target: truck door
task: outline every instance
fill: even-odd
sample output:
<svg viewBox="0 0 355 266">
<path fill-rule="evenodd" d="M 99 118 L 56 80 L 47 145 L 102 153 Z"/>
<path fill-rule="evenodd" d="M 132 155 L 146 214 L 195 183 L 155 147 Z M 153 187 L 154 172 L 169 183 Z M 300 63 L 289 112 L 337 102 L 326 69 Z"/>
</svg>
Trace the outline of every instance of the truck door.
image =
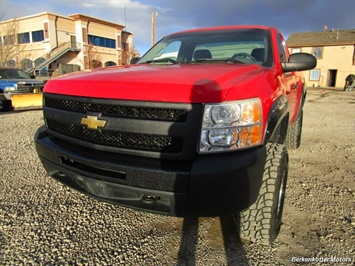
<svg viewBox="0 0 355 266">
<path fill-rule="evenodd" d="M 281 85 L 285 92 L 288 98 L 289 103 L 290 121 L 293 123 L 297 116 L 301 101 L 303 86 L 302 80 L 300 77 L 299 73 L 295 72 L 290 72 L 282 74 L 281 81 Z M 284 40 L 282 36 L 278 34 L 277 39 L 278 45 L 278 49 L 281 63 L 288 61 L 288 53 L 286 45 Z"/>
</svg>

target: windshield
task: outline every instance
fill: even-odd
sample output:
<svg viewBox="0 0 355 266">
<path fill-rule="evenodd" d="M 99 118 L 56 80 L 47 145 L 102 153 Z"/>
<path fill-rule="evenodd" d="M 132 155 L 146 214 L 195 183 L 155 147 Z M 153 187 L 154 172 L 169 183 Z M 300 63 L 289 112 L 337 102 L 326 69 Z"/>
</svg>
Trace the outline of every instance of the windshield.
<svg viewBox="0 0 355 266">
<path fill-rule="evenodd" d="M 0 79 L 31 79 L 31 77 L 23 71 L 19 69 L 0 69 Z"/>
<path fill-rule="evenodd" d="M 270 36 L 269 31 L 261 29 L 232 29 L 230 30 L 216 30 L 197 32 L 188 32 L 175 34 L 165 37 L 153 47 L 139 60 L 138 64 L 147 63 L 155 64 L 212 63 L 224 62 L 233 63 L 257 64 L 269 67 L 273 65 L 271 53 Z"/>
</svg>

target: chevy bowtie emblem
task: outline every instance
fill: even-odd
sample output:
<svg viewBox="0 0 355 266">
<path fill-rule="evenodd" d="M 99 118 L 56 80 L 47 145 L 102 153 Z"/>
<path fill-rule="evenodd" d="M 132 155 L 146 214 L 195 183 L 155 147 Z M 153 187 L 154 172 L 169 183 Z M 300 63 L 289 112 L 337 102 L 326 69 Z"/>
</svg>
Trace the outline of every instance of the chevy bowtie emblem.
<svg viewBox="0 0 355 266">
<path fill-rule="evenodd" d="M 98 127 L 104 127 L 106 125 L 106 121 L 104 120 L 99 120 L 97 116 L 95 116 L 87 115 L 86 119 L 85 117 L 81 119 L 81 124 L 85 125 L 90 129 L 98 129 Z"/>
</svg>

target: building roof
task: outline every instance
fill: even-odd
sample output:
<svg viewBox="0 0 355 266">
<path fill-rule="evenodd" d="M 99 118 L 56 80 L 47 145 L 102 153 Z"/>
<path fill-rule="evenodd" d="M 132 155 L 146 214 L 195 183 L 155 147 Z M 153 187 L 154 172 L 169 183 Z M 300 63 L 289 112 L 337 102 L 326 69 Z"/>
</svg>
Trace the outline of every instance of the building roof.
<svg viewBox="0 0 355 266">
<path fill-rule="evenodd" d="M 287 40 L 287 44 L 289 48 L 296 47 L 305 47 L 326 46 L 349 45 L 355 45 L 355 29 L 350 29 L 348 30 L 332 30 L 328 31 L 310 32 L 306 32 L 292 33 Z"/>
<path fill-rule="evenodd" d="M 74 20 L 90 21 L 116 28 L 120 30 L 121 30 L 126 27 L 123 25 L 108 21 L 93 17 L 78 13 L 69 15 L 68 16 L 60 15 L 55 13 L 49 12 L 41 12 L 43 13 L 39 13 L 31 15 L 18 18 L 12 19 L 5 21 L 0 21 L 0 24 L 4 24 L 15 20 L 25 20 L 31 18 L 43 16 L 52 16 L 64 18 L 66 19 L 76 21 Z M 133 35 L 132 33 L 128 32 L 125 33 Z"/>
<path fill-rule="evenodd" d="M 90 21 L 95 22 L 109 26 L 114 27 L 121 30 L 125 27 L 122 25 L 118 24 L 104 20 L 89 16 L 77 13 L 78 14 L 72 14 L 67 16 L 75 20 Z"/>
<path fill-rule="evenodd" d="M 0 21 L 1 24 L 5 24 L 9 22 L 15 21 L 19 21 L 33 18 L 37 17 L 46 16 L 52 16 L 64 18 L 70 20 L 74 20 L 74 19 L 67 16 L 61 15 L 55 13 L 49 12 L 40 12 L 42 13 L 38 13 L 26 16 L 13 18 L 5 21 Z"/>
</svg>

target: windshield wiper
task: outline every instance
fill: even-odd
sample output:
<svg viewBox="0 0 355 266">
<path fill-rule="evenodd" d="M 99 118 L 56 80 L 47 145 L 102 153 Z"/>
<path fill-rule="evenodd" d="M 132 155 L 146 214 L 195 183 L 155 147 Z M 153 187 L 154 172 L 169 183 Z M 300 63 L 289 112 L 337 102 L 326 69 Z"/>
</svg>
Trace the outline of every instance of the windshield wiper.
<svg viewBox="0 0 355 266">
<path fill-rule="evenodd" d="M 164 62 L 168 63 L 177 64 L 177 61 L 171 58 L 163 58 L 159 59 L 156 59 L 147 61 L 144 63 L 164 63 Z"/>
<path fill-rule="evenodd" d="M 233 58 L 221 58 L 217 59 L 209 58 L 200 58 L 202 59 L 198 59 L 194 61 L 189 62 L 191 63 L 198 62 L 224 62 L 241 63 L 245 63 L 241 61 Z"/>
<path fill-rule="evenodd" d="M 228 59 L 224 59 L 224 61 L 235 63 L 246 63 L 240 60 L 238 60 L 234 58 L 226 58 Z"/>
</svg>

